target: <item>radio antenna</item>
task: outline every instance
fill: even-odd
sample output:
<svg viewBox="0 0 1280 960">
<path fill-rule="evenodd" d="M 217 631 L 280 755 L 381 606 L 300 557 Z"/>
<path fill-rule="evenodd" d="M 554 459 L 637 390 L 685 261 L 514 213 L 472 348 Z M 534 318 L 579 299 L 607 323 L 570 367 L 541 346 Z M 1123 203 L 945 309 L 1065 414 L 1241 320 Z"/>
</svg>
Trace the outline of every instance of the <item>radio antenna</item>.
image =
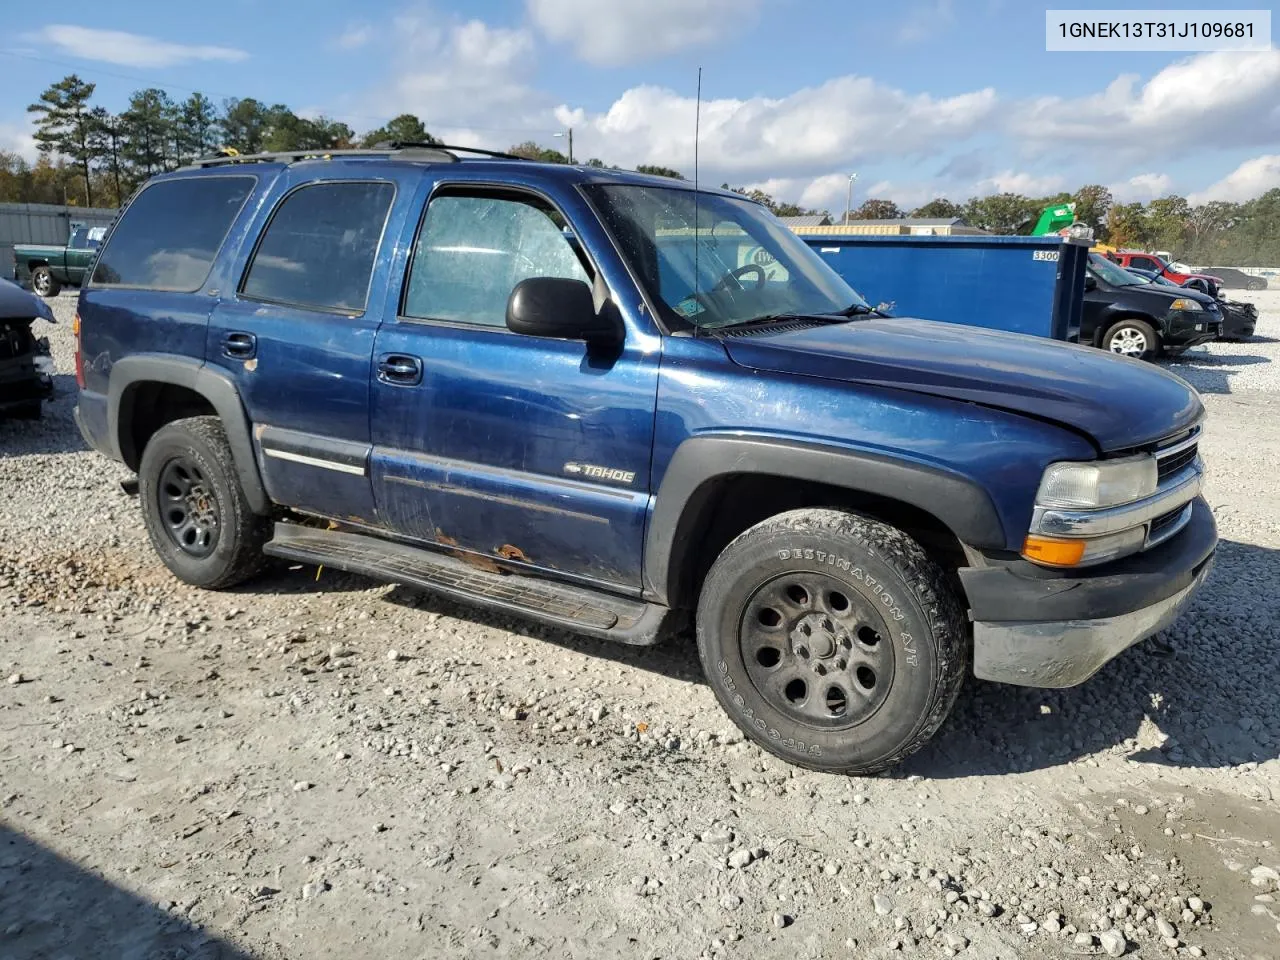
<svg viewBox="0 0 1280 960">
<path fill-rule="evenodd" d="M 699 261 L 699 250 L 700 244 L 699 231 L 699 151 L 701 83 L 702 69 L 699 65 L 697 76 L 697 88 L 695 108 L 694 175 L 694 264 L 695 268 L 694 287 L 694 296 L 695 308 L 702 305 L 698 297 L 700 280 Z M 694 335 L 696 338 L 699 328 L 699 324 L 694 320 Z"/>
</svg>

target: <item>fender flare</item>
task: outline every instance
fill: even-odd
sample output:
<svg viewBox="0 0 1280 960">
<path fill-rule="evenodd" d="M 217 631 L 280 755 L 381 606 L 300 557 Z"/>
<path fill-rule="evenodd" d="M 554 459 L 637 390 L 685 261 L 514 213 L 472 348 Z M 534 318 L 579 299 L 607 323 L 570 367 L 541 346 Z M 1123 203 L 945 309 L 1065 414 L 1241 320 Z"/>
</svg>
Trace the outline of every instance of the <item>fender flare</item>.
<svg viewBox="0 0 1280 960">
<path fill-rule="evenodd" d="M 646 533 L 644 560 L 644 587 L 646 595 L 665 601 L 679 592 L 677 557 L 697 515 L 705 508 L 718 481 L 742 474 L 759 474 L 820 483 L 895 500 L 936 516 L 965 546 L 1002 551 L 1007 546 L 1003 525 L 989 493 L 969 477 L 916 461 L 821 444 L 765 437 L 713 435 L 693 437 L 682 442 L 675 452 L 661 482 Z M 945 505 L 945 513 L 940 516 L 938 506 Z"/>
<path fill-rule="evenodd" d="M 250 425 L 237 389 L 229 377 L 196 359 L 154 354 L 138 354 L 121 359 L 112 368 L 109 381 L 107 404 L 107 420 L 112 451 L 116 458 L 130 465 L 137 465 L 142 451 L 135 450 L 129 432 L 121 427 L 132 419 L 133 392 L 130 388 L 139 383 L 164 383 L 183 387 L 201 395 L 212 405 L 223 425 L 246 499 L 255 514 L 266 515 L 270 510 L 271 504 L 262 481 L 252 443 Z"/>
</svg>

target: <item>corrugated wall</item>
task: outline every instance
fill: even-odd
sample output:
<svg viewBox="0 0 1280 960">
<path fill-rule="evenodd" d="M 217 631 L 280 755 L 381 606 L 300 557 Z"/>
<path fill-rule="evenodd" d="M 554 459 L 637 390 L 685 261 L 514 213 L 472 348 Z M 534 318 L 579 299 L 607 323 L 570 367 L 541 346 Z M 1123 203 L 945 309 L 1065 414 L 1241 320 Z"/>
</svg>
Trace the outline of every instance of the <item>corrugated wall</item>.
<svg viewBox="0 0 1280 960">
<path fill-rule="evenodd" d="M 0 205 L 0 276 L 10 280 L 13 275 L 13 245 L 29 243 L 65 244 L 70 234 L 70 224 L 74 222 L 109 224 L 118 212 L 114 209 L 35 204 L 6 203 Z"/>
</svg>

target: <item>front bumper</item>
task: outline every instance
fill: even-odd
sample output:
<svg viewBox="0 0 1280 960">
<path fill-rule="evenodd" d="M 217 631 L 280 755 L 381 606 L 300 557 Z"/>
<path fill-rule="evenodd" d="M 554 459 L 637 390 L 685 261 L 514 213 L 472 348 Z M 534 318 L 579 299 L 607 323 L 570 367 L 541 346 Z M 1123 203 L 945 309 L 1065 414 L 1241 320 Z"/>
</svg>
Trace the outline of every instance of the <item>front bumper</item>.
<svg viewBox="0 0 1280 960">
<path fill-rule="evenodd" d="M 1188 312 L 1180 310 L 1171 312 L 1166 316 L 1161 338 L 1166 347 L 1181 350 L 1214 340 L 1222 333 L 1222 314 L 1205 311 Z"/>
<path fill-rule="evenodd" d="M 1223 324 L 1219 339 L 1246 339 L 1253 336 L 1255 332 L 1257 319 L 1256 314 L 1234 306 L 1229 306 L 1223 309 Z"/>
<path fill-rule="evenodd" d="M 960 571 L 974 619 L 974 672 L 979 678 L 1033 687 L 1069 687 L 1083 682 L 1125 649 L 1170 625 L 1188 604 L 1209 573 L 1217 543 L 1216 525 L 1204 498 L 1196 498 L 1188 525 L 1176 536 L 1160 546 L 1090 571 L 1048 571 L 1021 561 Z"/>
</svg>

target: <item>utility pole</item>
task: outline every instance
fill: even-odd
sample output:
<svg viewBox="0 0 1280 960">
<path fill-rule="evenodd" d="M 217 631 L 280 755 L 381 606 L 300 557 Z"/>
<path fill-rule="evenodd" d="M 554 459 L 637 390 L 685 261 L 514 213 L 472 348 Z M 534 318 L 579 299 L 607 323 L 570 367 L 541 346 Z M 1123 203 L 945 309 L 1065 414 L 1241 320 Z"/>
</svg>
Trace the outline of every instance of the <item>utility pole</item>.
<svg viewBox="0 0 1280 960">
<path fill-rule="evenodd" d="M 568 156 L 568 161 L 571 166 L 574 162 L 573 155 L 573 131 L 570 126 L 566 132 L 553 134 L 557 138 L 567 138 Z"/>
<path fill-rule="evenodd" d="M 857 173 L 851 173 L 848 178 L 846 204 L 845 223 L 846 227 L 849 224 L 851 215 L 851 203 L 853 186 L 854 182 L 857 178 Z"/>
</svg>

